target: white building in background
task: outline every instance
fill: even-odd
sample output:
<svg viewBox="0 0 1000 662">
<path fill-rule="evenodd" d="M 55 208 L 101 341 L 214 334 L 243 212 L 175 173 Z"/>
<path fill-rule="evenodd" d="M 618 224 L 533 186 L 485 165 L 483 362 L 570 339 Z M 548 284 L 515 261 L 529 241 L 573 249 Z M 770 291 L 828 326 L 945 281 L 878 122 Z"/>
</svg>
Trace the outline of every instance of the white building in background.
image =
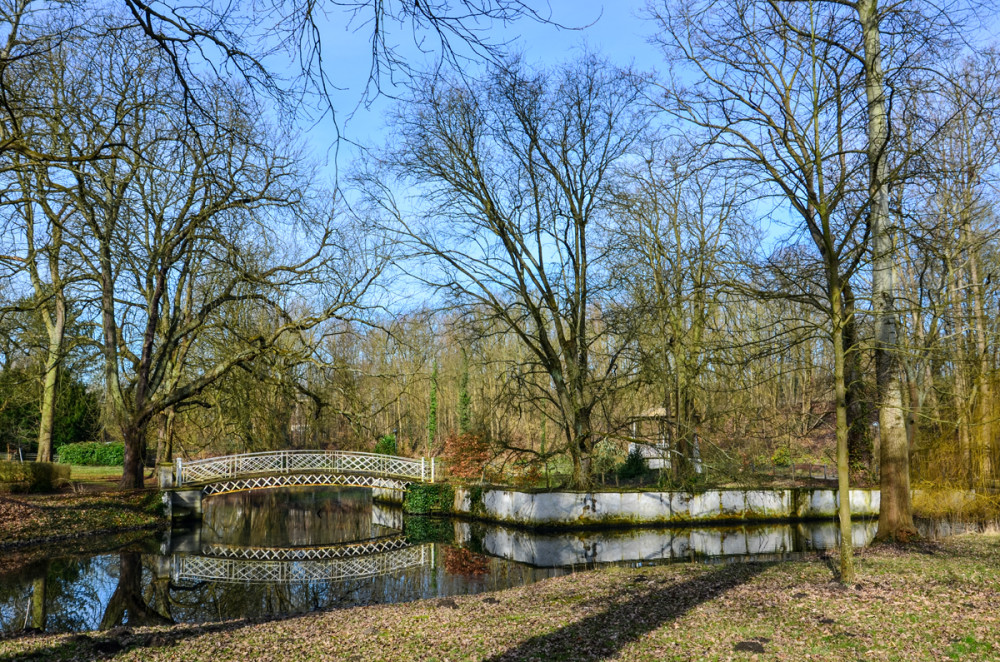
<svg viewBox="0 0 1000 662">
<path fill-rule="evenodd" d="M 632 438 L 638 440 L 648 439 L 648 441 L 633 441 L 629 443 L 628 451 L 631 455 L 636 448 L 641 453 L 650 469 L 668 469 L 672 467 L 672 455 L 678 451 L 671 448 L 669 442 L 664 433 L 664 426 L 660 425 L 652 435 L 643 434 L 640 426 L 643 422 L 652 421 L 666 421 L 667 415 L 664 407 L 650 409 L 635 418 L 632 424 Z M 692 452 L 694 469 L 696 473 L 702 473 L 703 469 L 700 451 L 700 439 L 695 433 Z"/>
</svg>

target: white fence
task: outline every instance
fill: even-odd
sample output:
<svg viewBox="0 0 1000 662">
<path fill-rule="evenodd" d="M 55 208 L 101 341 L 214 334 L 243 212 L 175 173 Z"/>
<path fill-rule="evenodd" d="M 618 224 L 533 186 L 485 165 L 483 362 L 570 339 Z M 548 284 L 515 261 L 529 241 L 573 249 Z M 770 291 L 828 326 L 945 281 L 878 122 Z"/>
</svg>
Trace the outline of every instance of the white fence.
<svg viewBox="0 0 1000 662">
<path fill-rule="evenodd" d="M 175 477 L 177 486 L 188 484 L 203 484 L 261 474 L 292 474 L 316 472 L 377 476 L 410 481 L 433 482 L 435 477 L 435 463 L 433 459 L 429 462 L 423 458 L 417 459 L 370 453 L 339 451 L 286 450 L 225 456 L 184 462 L 180 457 L 175 460 Z"/>
</svg>

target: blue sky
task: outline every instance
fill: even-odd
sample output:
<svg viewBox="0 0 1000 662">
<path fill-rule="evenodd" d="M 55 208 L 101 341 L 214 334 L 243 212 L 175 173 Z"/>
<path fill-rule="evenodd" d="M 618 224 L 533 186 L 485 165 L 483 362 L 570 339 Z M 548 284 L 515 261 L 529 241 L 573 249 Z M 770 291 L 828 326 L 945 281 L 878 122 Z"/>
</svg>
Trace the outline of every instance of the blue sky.
<svg viewBox="0 0 1000 662">
<path fill-rule="evenodd" d="M 498 41 L 509 41 L 512 49 L 523 53 L 529 62 L 538 66 L 550 66 L 571 59 L 584 48 L 602 54 L 618 65 L 634 64 L 639 69 L 652 70 L 661 64 L 658 50 L 646 40 L 655 25 L 639 16 L 644 0 L 624 0 L 617 2 L 597 0 L 550 0 L 552 20 L 563 25 L 582 28 L 574 30 L 524 20 L 492 32 Z M 384 142 L 385 116 L 395 101 L 385 97 L 377 99 L 369 108 L 359 104 L 363 96 L 370 66 L 370 27 L 357 21 L 350 25 L 347 14 L 331 11 L 322 37 L 327 71 L 333 81 L 342 89 L 333 93 L 333 100 L 342 135 L 348 140 L 366 145 L 378 145 Z M 328 172 L 332 178 L 336 130 L 327 116 L 315 126 L 305 126 L 308 143 L 315 157 L 328 162 Z M 414 46 L 406 44 L 408 34 L 397 29 L 397 42 L 404 42 L 402 52 L 419 65 L 432 66 L 432 58 L 422 56 Z M 358 149 L 342 142 L 338 159 L 341 173 L 359 156 Z"/>
</svg>

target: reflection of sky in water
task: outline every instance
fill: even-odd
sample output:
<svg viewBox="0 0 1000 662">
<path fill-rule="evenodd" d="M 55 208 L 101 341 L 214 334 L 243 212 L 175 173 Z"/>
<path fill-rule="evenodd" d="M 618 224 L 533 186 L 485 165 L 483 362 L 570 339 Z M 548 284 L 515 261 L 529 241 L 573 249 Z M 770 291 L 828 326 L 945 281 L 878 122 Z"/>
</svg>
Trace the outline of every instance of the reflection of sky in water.
<svg viewBox="0 0 1000 662">
<path fill-rule="evenodd" d="M 8 633 L 24 628 L 33 590 L 33 580 L 46 576 L 47 631 L 76 631 L 97 629 L 105 608 L 118 583 L 119 554 L 103 554 L 82 559 L 59 559 L 52 561 L 46 570 L 43 564 L 24 576 L 0 578 L 0 632 Z"/>
<path fill-rule="evenodd" d="M 36 579 L 46 576 L 47 632 L 97 630 L 119 584 L 121 562 L 142 570 L 142 578 L 131 590 L 140 605 L 180 623 L 296 613 L 374 603 L 398 602 L 483 592 L 519 586 L 599 563 L 651 564 L 681 560 L 710 561 L 727 557 L 783 558 L 800 551 L 829 548 L 837 544 L 837 526 L 833 521 L 767 526 L 572 532 L 540 534 L 518 529 L 453 521 L 445 527 L 454 533 L 455 544 L 415 544 L 400 550 L 406 553 L 425 553 L 423 561 L 384 574 L 332 581 L 320 580 L 269 583 L 200 581 L 191 577 L 169 577 L 181 555 L 115 553 L 37 563 L 19 575 L 0 578 L 0 633 L 11 633 L 24 628 Z M 207 507 L 205 525 L 193 538 L 173 533 L 174 552 L 181 539 L 194 551 L 208 544 L 256 546 L 324 546 L 389 534 L 400 515 L 372 505 L 369 494 L 356 490 L 290 491 L 284 490 L 224 497 Z M 865 545 L 875 532 L 875 521 L 855 522 L 853 534 L 855 544 Z M 946 535 L 956 531 L 940 526 L 924 530 L 925 535 Z"/>
</svg>

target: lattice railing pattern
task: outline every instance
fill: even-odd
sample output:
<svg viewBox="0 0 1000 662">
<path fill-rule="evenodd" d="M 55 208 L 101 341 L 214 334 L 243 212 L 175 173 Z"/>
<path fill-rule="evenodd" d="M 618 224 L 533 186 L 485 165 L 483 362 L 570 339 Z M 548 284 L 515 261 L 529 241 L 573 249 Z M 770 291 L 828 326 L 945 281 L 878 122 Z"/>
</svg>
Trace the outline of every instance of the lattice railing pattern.
<svg viewBox="0 0 1000 662">
<path fill-rule="evenodd" d="M 289 475 L 279 475 L 261 476 L 224 481 L 210 484 L 205 486 L 202 491 L 206 496 L 241 491 L 282 487 L 311 486 L 324 486 L 328 485 L 379 488 L 398 490 L 404 490 L 409 481 L 395 479 L 376 476 L 341 474 L 293 474 Z"/>
<path fill-rule="evenodd" d="M 406 483 L 433 480 L 433 466 L 422 459 L 406 458 L 379 454 L 341 451 L 275 451 L 226 456 L 185 462 L 180 459 L 176 461 L 176 485 L 208 483 L 258 474 L 288 474 L 312 472 L 377 476 L 396 479 L 392 487 L 396 488 L 400 482 Z"/>
<path fill-rule="evenodd" d="M 331 581 L 362 578 L 394 573 L 410 568 L 433 564 L 433 543 L 426 543 L 421 545 L 403 548 L 383 553 L 345 558 L 314 561 L 290 561 L 246 560 L 179 555 L 173 557 L 173 580 L 178 581 L 211 581 L 237 583 L 290 583 L 316 581 Z"/>
<path fill-rule="evenodd" d="M 410 547 L 411 543 L 402 535 L 394 535 L 358 542 L 345 543 L 327 546 L 280 548 L 246 547 L 215 544 L 203 545 L 201 549 L 202 556 L 218 558 L 250 560 L 285 561 L 311 561 L 354 557 L 382 553 Z"/>
</svg>

